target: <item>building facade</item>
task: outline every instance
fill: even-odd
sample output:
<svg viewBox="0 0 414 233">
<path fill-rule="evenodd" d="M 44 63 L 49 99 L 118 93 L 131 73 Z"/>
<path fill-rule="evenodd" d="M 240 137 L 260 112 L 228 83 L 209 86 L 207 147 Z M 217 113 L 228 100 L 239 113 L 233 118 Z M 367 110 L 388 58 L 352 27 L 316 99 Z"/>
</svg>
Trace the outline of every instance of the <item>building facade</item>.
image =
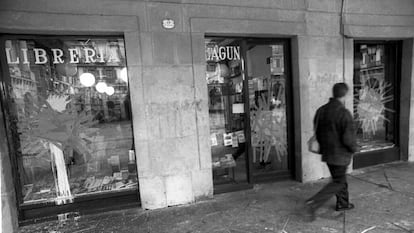
<svg viewBox="0 0 414 233">
<path fill-rule="evenodd" d="M 355 157 L 351 169 L 395 161 L 414 161 L 414 117 L 412 105 L 414 100 L 411 82 L 414 78 L 413 62 L 414 2 L 410 0 L 350 0 L 200 1 L 184 0 L 112 1 L 108 0 L 56 1 L 47 0 L 40 2 L 3 0 L 0 7 L 2 108 L 0 134 L 3 223 L 14 227 L 17 222 L 52 214 L 72 212 L 105 201 L 121 208 L 131 203 L 140 204 L 145 210 L 196 202 L 222 192 L 252 187 L 254 183 L 271 180 L 290 179 L 306 182 L 329 176 L 329 172 L 318 155 L 308 152 L 307 140 L 313 135 L 312 120 L 315 110 L 330 98 L 332 84 L 346 81 L 353 93 L 345 103 L 354 114 L 361 151 Z"/>
</svg>

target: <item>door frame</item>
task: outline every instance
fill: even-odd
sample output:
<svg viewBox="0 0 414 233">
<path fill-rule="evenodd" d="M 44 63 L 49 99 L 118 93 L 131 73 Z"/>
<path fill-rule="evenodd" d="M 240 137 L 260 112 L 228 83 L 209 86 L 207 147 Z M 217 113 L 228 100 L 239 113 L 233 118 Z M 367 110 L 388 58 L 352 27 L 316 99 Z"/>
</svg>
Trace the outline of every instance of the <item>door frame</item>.
<svg viewBox="0 0 414 233">
<path fill-rule="evenodd" d="M 296 173 L 295 148 L 294 128 L 295 116 L 293 110 L 294 99 L 293 92 L 293 82 L 291 54 L 291 38 L 265 37 L 234 36 L 230 35 L 210 35 L 206 34 L 203 38 L 229 38 L 241 40 L 241 51 L 243 67 L 243 79 L 244 103 L 245 112 L 244 116 L 245 128 L 246 148 L 245 152 L 247 161 L 246 160 L 247 183 L 215 185 L 214 188 L 214 194 L 226 192 L 236 191 L 244 189 L 252 188 L 255 183 L 271 182 L 276 181 L 290 179 L 296 179 L 295 175 Z M 287 139 L 288 147 L 288 171 L 278 171 L 255 175 L 253 173 L 253 162 L 251 140 L 250 113 L 248 90 L 248 70 L 246 61 L 247 57 L 247 51 L 248 45 L 253 43 L 259 45 L 283 44 L 284 60 L 284 65 L 286 80 L 286 87 L 285 91 L 286 103 Z"/>
</svg>

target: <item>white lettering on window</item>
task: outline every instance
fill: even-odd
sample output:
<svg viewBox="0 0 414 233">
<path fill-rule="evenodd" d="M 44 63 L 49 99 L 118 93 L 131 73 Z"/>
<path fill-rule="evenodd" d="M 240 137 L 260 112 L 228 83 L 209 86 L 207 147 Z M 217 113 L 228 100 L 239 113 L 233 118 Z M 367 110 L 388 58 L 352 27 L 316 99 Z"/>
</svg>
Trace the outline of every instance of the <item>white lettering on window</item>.
<svg viewBox="0 0 414 233">
<path fill-rule="evenodd" d="M 47 55 L 45 50 L 40 48 L 35 48 L 33 49 L 35 56 L 35 64 L 44 64 L 48 62 Z"/>
<path fill-rule="evenodd" d="M 6 53 L 7 63 L 10 64 L 17 64 L 19 63 L 19 59 L 17 56 L 15 61 L 12 61 L 11 54 L 11 48 L 6 48 L 5 51 L 6 49 Z"/>
<path fill-rule="evenodd" d="M 93 62 L 92 63 L 96 62 L 96 60 L 94 58 L 96 54 L 95 50 L 94 50 L 90 48 L 84 48 L 85 56 L 85 63 L 89 63 Z"/>
<path fill-rule="evenodd" d="M 59 49 L 51 49 L 53 54 L 54 59 L 53 63 L 56 64 L 60 63 L 64 63 L 63 59 L 62 58 L 63 54 L 63 50 Z"/>
<path fill-rule="evenodd" d="M 22 48 L 21 51 L 23 55 L 23 64 L 29 64 L 27 52 L 29 50 L 25 48 Z"/>
<path fill-rule="evenodd" d="M 76 49 L 70 48 L 68 49 L 70 56 L 70 63 L 79 63 L 79 51 Z"/>
</svg>

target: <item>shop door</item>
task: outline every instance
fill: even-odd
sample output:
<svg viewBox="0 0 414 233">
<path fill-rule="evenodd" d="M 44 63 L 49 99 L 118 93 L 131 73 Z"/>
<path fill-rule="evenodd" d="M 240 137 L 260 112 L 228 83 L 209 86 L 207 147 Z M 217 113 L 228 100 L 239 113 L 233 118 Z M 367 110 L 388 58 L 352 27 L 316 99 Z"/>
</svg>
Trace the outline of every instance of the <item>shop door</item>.
<svg viewBox="0 0 414 233">
<path fill-rule="evenodd" d="M 206 78 L 208 89 L 213 177 L 216 193 L 230 189 L 236 189 L 251 186 L 252 183 L 267 180 L 272 180 L 291 177 L 291 162 L 289 156 L 288 135 L 289 127 L 287 114 L 290 110 L 289 101 L 290 101 L 288 87 L 286 81 L 288 75 L 286 58 L 287 52 L 287 42 L 257 39 L 211 37 L 206 39 Z"/>
<path fill-rule="evenodd" d="M 401 65 L 401 44 L 398 42 L 360 41 L 355 43 L 354 50 L 354 112 L 355 122 L 357 126 L 357 141 L 361 148 L 361 152 L 354 156 L 353 168 L 358 168 L 395 161 L 400 159 L 399 141 L 398 135 L 399 127 L 399 85 Z"/>
<path fill-rule="evenodd" d="M 288 118 L 291 106 L 290 99 L 287 59 L 288 51 L 287 46 L 289 45 L 284 41 L 251 39 L 247 41 L 246 55 L 245 64 L 246 62 L 247 91 L 249 114 L 250 124 L 249 131 L 251 163 L 251 172 L 255 181 L 273 180 L 287 178 L 291 177 L 291 162 L 289 156 L 289 124 Z"/>
</svg>

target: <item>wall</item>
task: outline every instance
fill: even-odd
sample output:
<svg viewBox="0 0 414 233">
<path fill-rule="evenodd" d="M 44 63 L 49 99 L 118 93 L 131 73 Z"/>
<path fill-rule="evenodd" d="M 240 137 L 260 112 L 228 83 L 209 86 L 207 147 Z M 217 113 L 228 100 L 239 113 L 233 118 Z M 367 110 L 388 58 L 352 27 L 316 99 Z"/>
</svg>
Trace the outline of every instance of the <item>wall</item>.
<svg viewBox="0 0 414 233">
<path fill-rule="evenodd" d="M 205 80 L 204 35 L 213 35 L 279 37 L 292 37 L 292 66 L 294 93 L 296 174 L 298 179 L 306 182 L 329 176 L 328 171 L 319 156 L 308 152 L 306 143 L 312 134 L 312 117 L 317 107 L 326 102 L 331 95 L 330 90 L 333 83 L 343 81 L 352 84 L 353 60 L 353 40 L 363 38 L 405 38 L 414 37 L 414 3 L 410 0 L 387 1 L 383 0 L 344 0 L 344 28 L 340 27 L 342 0 L 206 0 L 202 1 L 188 0 L 137 1 L 127 0 L 79 0 L 67 1 L 45 0 L 38 1 L 22 0 L 2 0 L 0 6 L 0 32 L 39 34 L 119 34 L 125 36 L 131 93 L 135 142 L 139 174 L 141 199 L 143 208 L 151 209 L 193 202 L 206 197 L 211 197 L 213 191 L 209 139 L 207 92 Z M 175 19 L 176 27 L 171 30 L 162 29 L 161 21 L 165 18 Z M 414 148 L 410 146 L 410 159 L 414 159 Z M 347 107 L 352 110 L 352 96 L 347 102 Z M 341 36 L 341 29 L 348 37 Z"/>
<path fill-rule="evenodd" d="M 300 75 L 302 96 L 306 96 L 301 99 L 301 107 L 303 112 L 301 140 L 302 152 L 302 180 L 304 182 L 318 179 L 329 176 L 329 172 L 325 164 L 321 163 L 321 156 L 307 152 L 307 141 L 313 133 L 312 120 L 317 108 L 328 101 L 331 96 L 331 90 L 334 83 L 341 82 L 347 82 L 352 89 L 352 69 L 350 65 L 353 61 L 353 53 L 352 40 L 343 38 L 340 33 L 340 1 L 336 1 L 330 8 L 325 8 L 327 1 L 311 1 L 308 6 L 307 21 L 307 33 L 306 37 L 302 39 L 306 44 L 303 49 L 304 53 L 300 59 L 304 61 L 298 65 L 305 71 Z M 352 96 L 346 102 L 348 108 L 352 110 Z M 326 11 L 321 15 L 320 10 Z"/>
</svg>

